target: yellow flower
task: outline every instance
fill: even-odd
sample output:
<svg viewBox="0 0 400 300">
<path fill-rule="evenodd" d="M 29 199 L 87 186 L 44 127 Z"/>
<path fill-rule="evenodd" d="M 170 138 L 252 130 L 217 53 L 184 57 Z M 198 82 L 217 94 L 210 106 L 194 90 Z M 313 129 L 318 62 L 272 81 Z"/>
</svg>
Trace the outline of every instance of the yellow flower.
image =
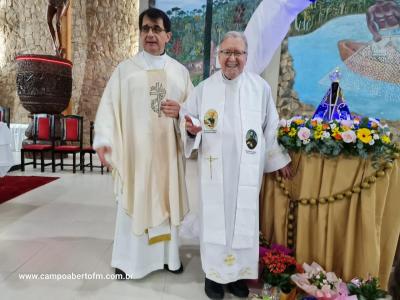
<svg viewBox="0 0 400 300">
<path fill-rule="evenodd" d="M 287 134 L 291 137 L 292 137 L 296 136 L 297 132 L 295 128 L 291 128 L 290 132 Z"/>
<path fill-rule="evenodd" d="M 387 135 L 383 135 L 381 138 L 382 142 L 386 144 L 388 144 L 392 141 L 391 140 Z"/>
<path fill-rule="evenodd" d="M 357 138 L 363 142 L 363 143 L 368 144 L 369 144 L 372 139 L 371 131 L 367 128 L 362 128 L 357 130 Z"/>
<path fill-rule="evenodd" d="M 341 127 L 344 132 L 347 131 L 351 130 L 349 129 L 351 128 L 347 126 L 343 126 Z"/>
<path fill-rule="evenodd" d="M 300 119 L 296 119 L 294 122 L 298 125 L 300 125 L 304 123 L 304 120 Z"/>
<path fill-rule="evenodd" d="M 334 136 L 340 134 L 340 129 L 338 127 L 334 127 L 336 128 L 332 129 L 332 136 Z"/>
<path fill-rule="evenodd" d="M 318 130 L 314 132 L 314 138 L 318 140 L 319 139 L 322 137 L 323 132 L 322 131 L 318 131 Z"/>
<path fill-rule="evenodd" d="M 316 127 L 317 132 L 318 131 L 322 131 L 322 129 L 323 129 L 321 124 L 318 124 Z"/>
</svg>

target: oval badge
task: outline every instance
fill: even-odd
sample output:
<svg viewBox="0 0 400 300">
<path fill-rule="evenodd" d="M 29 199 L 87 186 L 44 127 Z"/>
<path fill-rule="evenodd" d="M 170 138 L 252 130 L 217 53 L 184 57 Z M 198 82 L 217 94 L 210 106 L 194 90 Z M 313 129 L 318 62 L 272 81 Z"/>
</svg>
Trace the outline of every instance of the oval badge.
<svg viewBox="0 0 400 300">
<path fill-rule="evenodd" d="M 258 141 L 257 133 L 253 130 L 251 129 L 247 131 L 246 138 L 246 144 L 249 149 L 254 150 L 252 149 L 256 148 Z"/>
<path fill-rule="evenodd" d="M 204 124 L 207 130 L 214 130 L 216 127 L 218 120 L 218 114 L 216 110 L 212 109 L 211 109 L 207 111 L 204 116 Z"/>
</svg>

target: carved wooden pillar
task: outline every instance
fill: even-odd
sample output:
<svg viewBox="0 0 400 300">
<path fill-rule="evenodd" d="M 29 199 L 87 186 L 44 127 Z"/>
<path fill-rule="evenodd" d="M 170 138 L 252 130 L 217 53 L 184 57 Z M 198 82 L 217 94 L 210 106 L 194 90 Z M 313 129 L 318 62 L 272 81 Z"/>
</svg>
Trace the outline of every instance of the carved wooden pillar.
<svg viewBox="0 0 400 300">
<path fill-rule="evenodd" d="M 67 11 L 66 16 L 63 17 L 61 21 L 62 23 L 61 27 L 62 31 L 62 39 L 61 43 L 62 47 L 65 52 L 65 58 L 71 61 L 72 61 L 73 54 L 72 43 L 72 12 L 73 0 L 70 0 L 70 3 Z M 73 103 L 73 99 L 71 99 L 68 106 L 63 113 L 65 115 L 72 114 Z"/>
</svg>

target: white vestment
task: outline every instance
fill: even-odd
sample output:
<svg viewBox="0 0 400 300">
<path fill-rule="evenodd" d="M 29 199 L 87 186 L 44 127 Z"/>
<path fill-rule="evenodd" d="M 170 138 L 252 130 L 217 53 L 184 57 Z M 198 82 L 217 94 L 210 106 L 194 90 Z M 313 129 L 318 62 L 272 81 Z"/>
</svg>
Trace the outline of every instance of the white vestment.
<svg viewBox="0 0 400 300">
<path fill-rule="evenodd" d="M 279 146 L 276 137 L 276 132 L 279 120 L 269 86 L 262 78 L 255 74 L 245 72 L 233 80 L 226 80 L 220 71 L 212 76 L 198 85 L 185 103 L 181 112 L 181 126 L 184 126 L 183 117 L 188 114 L 202 126 L 202 131 L 194 138 L 187 136 L 186 131 L 181 129 L 185 150 L 185 157 L 189 156 L 193 150 L 199 148 L 200 197 L 201 201 L 200 226 L 200 243 L 202 266 L 207 278 L 223 284 L 241 279 L 258 279 L 258 249 L 259 245 L 258 198 L 263 173 L 277 170 L 290 163 L 290 158 Z M 221 151 L 212 147 L 221 142 Z M 253 141 L 248 137 L 254 136 Z"/>
<path fill-rule="evenodd" d="M 183 165 L 179 144 L 178 129 L 174 121 L 154 111 L 156 103 L 152 101 L 152 90 L 149 86 L 151 75 L 161 70 L 165 80 L 165 98 L 183 102 L 193 87 L 187 70 L 179 63 L 166 55 L 154 56 L 142 51 L 132 58 L 121 63 L 114 72 L 104 92 L 96 117 L 94 147 L 110 146 L 113 151 L 109 159 L 114 168 L 115 192 L 117 196 L 117 213 L 114 243 L 111 266 L 122 270 L 131 278 L 141 278 L 153 271 L 163 268 L 166 263 L 170 270 L 178 270 L 181 264 L 179 256 L 177 226 L 187 211 L 185 186 L 180 184 L 184 182 Z M 152 209 L 163 212 L 153 217 Z M 151 243 L 151 233 L 154 233 L 156 242 Z M 170 129 L 166 134 L 164 125 Z M 127 191 L 131 196 L 126 200 Z M 153 200 L 152 207 L 147 205 Z M 160 172 L 152 172 L 156 168 Z M 158 140 L 159 144 L 154 145 Z"/>
</svg>

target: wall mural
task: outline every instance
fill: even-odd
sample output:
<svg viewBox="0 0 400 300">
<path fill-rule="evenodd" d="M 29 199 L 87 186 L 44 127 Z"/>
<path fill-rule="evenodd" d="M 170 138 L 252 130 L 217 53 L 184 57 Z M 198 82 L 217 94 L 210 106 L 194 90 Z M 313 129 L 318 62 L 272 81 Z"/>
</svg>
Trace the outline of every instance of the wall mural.
<svg viewBox="0 0 400 300">
<path fill-rule="evenodd" d="M 400 1 L 368 0 L 318 0 L 298 17 L 292 25 L 291 33 L 289 39 L 289 52 L 292 56 L 294 61 L 295 77 L 294 89 L 297 93 L 301 101 L 314 107 L 318 105 L 330 84 L 329 74 L 338 67 L 342 75 L 340 84 L 344 92 L 344 96 L 352 112 L 361 115 L 379 118 L 388 121 L 399 129 L 400 123 Z"/>
<path fill-rule="evenodd" d="M 329 74 L 338 68 L 342 75 L 340 83 L 351 111 L 359 115 L 374 117 L 387 121 L 399 129 L 400 125 L 400 0 L 319 0 L 296 18 L 289 35 L 288 50 L 294 61 L 293 64 L 295 75 L 293 87 L 304 107 L 317 107 L 330 84 Z M 169 54 L 184 64 L 189 70 L 195 85 L 203 79 L 203 61 L 210 62 L 210 74 L 218 69 L 217 54 L 217 47 L 224 33 L 230 30 L 244 30 L 249 19 L 261 0 L 216 0 L 212 1 L 202 0 L 155 0 L 155 6 L 165 11 L 172 20 L 173 38 L 167 48 Z M 210 59 L 204 58 L 205 42 L 204 31 L 206 15 L 209 8 L 207 2 L 212 5 L 211 35 L 208 39 L 210 50 Z"/>
<path fill-rule="evenodd" d="M 187 0 L 183 1 L 175 0 L 156 0 L 154 6 L 166 12 L 171 19 L 172 25 L 173 37 L 167 48 L 167 53 L 182 63 L 189 69 L 192 80 L 195 85 L 203 79 L 204 64 L 205 40 L 204 34 L 206 14 L 209 7 L 206 0 Z M 251 16 L 261 0 L 215 0 L 211 2 L 212 17 L 211 34 L 208 38 L 210 50 L 210 58 L 205 60 L 210 62 L 210 74 L 218 69 L 217 54 L 217 47 L 221 39 L 226 32 L 233 30 L 244 31 L 245 27 Z"/>
</svg>

